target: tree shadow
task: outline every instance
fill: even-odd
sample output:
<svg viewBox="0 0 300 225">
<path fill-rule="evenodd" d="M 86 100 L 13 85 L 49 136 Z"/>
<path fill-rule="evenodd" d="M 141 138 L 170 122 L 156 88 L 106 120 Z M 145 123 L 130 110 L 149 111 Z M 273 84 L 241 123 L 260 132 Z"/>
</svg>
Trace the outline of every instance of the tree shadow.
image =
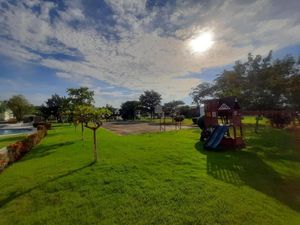
<svg viewBox="0 0 300 225">
<path fill-rule="evenodd" d="M 31 159 L 43 157 L 51 154 L 55 152 L 57 148 L 58 148 L 74 144 L 74 141 L 68 141 L 64 142 L 50 145 L 45 145 L 41 144 L 32 149 L 32 151 L 23 158 L 22 161 L 31 160 Z"/>
<path fill-rule="evenodd" d="M 0 200 L 0 208 L 5 206 L 6 205 L 10 202 L 20 197 L 29 193 L 34 190 L 38 189 L 48 184 L 49 183 L 60 179 L 71 175 L 82 170 L 91 166 L 96 162 L 92 162 L 88 164 L 76 169 L 70 171 L 64 174 L 58 176 L 54 178 L 48 180 L 40 184 L 26 190 L 21 192 L 15 191 L 9 193 L 7 197 Z"/>
<path fill-rule="evenodd" d="M 14 136 L 4 137 L 0 137 L 0 142 L 4 142 L 5 140 L 5 142 L 9 142 L 13 143 L 17 141 L 21 141 L 25 139 L 26 137 L 26 135 L 12 135 Z"/>
<path fill-rule="evenodd" d="M 257 154 L 252 152 L 239 150 L 240 151 L 225 151 L 217 152 L 204 150 L 201 142 L 197 142 L 195 147 L 198 151 L 207 156 L 207 174 L 221 181 L 238 186 L 246 185 L 273 198 L 274 198 L 288 206 L 292 209 L 300 212 L 300 202 L 298 198 L 300 192 L 299 188 L 300 183 L 300 179 L 286 179 L 282 177 L 271 167 L 264 162 Z"/>
</svg>

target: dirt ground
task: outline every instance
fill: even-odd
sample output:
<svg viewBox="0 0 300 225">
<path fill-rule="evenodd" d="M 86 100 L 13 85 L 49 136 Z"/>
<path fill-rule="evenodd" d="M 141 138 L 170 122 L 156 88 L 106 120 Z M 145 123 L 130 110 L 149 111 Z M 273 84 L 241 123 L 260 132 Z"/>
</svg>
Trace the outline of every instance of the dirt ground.
<svg viewBox="0 0 300 225">
<path fill-rule="evenodd" d="M 159 124 L 157 124 L 150 123 L 144 122 L 124 121 L 120 121 L 116 122 L 108 122 L 104 123 L 102 127 L 117 133 L 121 135 L 137 134 L 142 133 L 156 132 L 160 132 L 160 129 L 164 130 L 164 126 L 162 126 L 161 129 Z M 166 131 L 177 130 L 179 130 L 179 127 L 175 127 L 175 125 L 166 125 L 165 128 Z M 189 129 L 194 127 L 196 126 L 181 126 L 181 129 Z"/>
</svg>

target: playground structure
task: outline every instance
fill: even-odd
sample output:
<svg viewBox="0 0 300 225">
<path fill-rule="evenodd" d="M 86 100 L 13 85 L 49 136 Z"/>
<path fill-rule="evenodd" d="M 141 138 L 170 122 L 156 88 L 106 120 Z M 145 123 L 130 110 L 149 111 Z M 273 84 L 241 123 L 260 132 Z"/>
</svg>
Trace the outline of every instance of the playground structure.
<svg viewBox="0 0 300 225">
<path fill-rule="evenodd" d="M 198 119 L 198 126 L 202 129 L 200 141 L 204 141 L 204 145 L 205 149 L 235 148 L 242 148 L 246 146 L 243 139 L 243 133 L 241 120 L 240 107 L 238 103 L 237 98 L 233 97 L 228 97 L 224 98 L 218 99 L 213 99 L 204 101 L 204 116 Z M 230 134 L 232 131 L 232 135 Z"/>
</svg>

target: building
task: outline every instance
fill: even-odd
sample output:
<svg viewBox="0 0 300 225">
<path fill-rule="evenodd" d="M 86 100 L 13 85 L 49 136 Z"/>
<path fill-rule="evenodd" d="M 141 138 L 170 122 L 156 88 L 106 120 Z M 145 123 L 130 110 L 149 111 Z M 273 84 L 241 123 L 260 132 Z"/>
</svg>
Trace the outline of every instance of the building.
<svg viewBox="0 0 300 225">
<path fill-rule="evenodd" d="M 7 110 L 4 110 L 4 112 L 0 112 L 0 121 L 7 121 L 14 118 L 13 112 L 9 109 L 5 109 Z"/>
<path fill-rule="evenodd" d="M 13 118 L 14 118 L 13 112 L 7 107 L 6 101 L 0 101 L 0 121 L 7 121 Z"/>
</svg>

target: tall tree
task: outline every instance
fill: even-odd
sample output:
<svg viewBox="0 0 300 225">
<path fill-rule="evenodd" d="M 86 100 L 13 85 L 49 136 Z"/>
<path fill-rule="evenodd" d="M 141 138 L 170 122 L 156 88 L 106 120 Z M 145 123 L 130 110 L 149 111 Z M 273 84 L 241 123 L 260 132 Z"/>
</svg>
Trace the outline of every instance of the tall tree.
<svg viewBox="0 0 300 225">
<path fill-rule="evenodd" d="M 67 110 L 69 102 L 69 100 L 65 97 L 60 96 L 56 94 L 53 94 L 46 102 L 46 106 L 51 115 L 54 115 L 52 116 L 56 117 L 57 121 L 60 122 L 62 121 L 62 113 Z"/>
<path fill-rule="evenodd" d="M 42 117 L 46 120 L 48 120 L 48 119 L 51 115 L 51 109 L 43 104 L 42 105 L 37 107 L 37 115 Z"/>
<path fill-rule="evenodd" d="M 203 102 L 206 98 L 215 96 L 215 92 L 216 88 L 213 83 L 205 82 L 203 82 L 199 84 L 194 88 L 193 88 L 191 93 L 190 94 L 194 102 L 198 104 Z"/>
<path fill-rule="evenodd" d="M 297 85 L 299 73 L 299 65 L 293 57 L 289 55 L 281 59 L 272 60 L 272 51 L 265 57 L 258 55 L 254 56 L 249 53 L 248 56 L 247 61 L 243 63 L 239 61 L 236 62 L 232 70 L 226 70 L 219 74 L 213 83 L 202 83 L 192 90 L 191 95 L 195 103 L 200 102 L 209 97 L 217 97 L 234 96 L 238 97 L 240 103 L 243 109 L 256 110 L 262 111 L 265 110 L 285 108 L 293 105 L 297 102 L 298 90 Z"/>
<path fill-rule="evenodd" d="M 83 105 L 92 105 L 92 104 L 94 101 L 94 91 L 90 91 L 88 87 L 81 87 L 79 88 L 68 88 L 67 91 L 71 105 L 72 105 L 74 109 L 76 106 Z"/>
<path fill-rule="evenodd" d="M 177 112 L 177 110 L 180 105 L 184 105 L 185 103 L 183 101 L 179 100 L 175 100 L 168 102 L 163 105 L 163 109 L 164 113 L 168 116 L 171 116 L 172 120 L 172 123 L 174 118 L 174 117 Z"/>
<path fill-rule="evenodd" d="M 159 93 L 154 91 L 155 90 L 148 90 L 144 92 L 139 98 L 140 103 L 142 108 L 147 111 L 150 112 L 151 116 L 151 119 L 153 119 L 154 109 L 155 111 L 155 106 L 160 104 L 161 100 L 162 99 L 160 94 Z"/>
<path fill-rule="evenodd" d="M 7 105 L 12 111 L 17 120 L 17 121 L 21 121 L 26 114 L 33 112 L 33 107 L 23 95 L 17 95 L 13 96 L 8 100 Z"/>
<path fill-rule="evenodd" d="M 137 101 L 128 101 L 121 104 L 120 113 L 121 117 L 125 120 L 134 120 L 136 116 L 136 112 L 139 108 L 140 107 L 140 103 Z"/>
</svg>

